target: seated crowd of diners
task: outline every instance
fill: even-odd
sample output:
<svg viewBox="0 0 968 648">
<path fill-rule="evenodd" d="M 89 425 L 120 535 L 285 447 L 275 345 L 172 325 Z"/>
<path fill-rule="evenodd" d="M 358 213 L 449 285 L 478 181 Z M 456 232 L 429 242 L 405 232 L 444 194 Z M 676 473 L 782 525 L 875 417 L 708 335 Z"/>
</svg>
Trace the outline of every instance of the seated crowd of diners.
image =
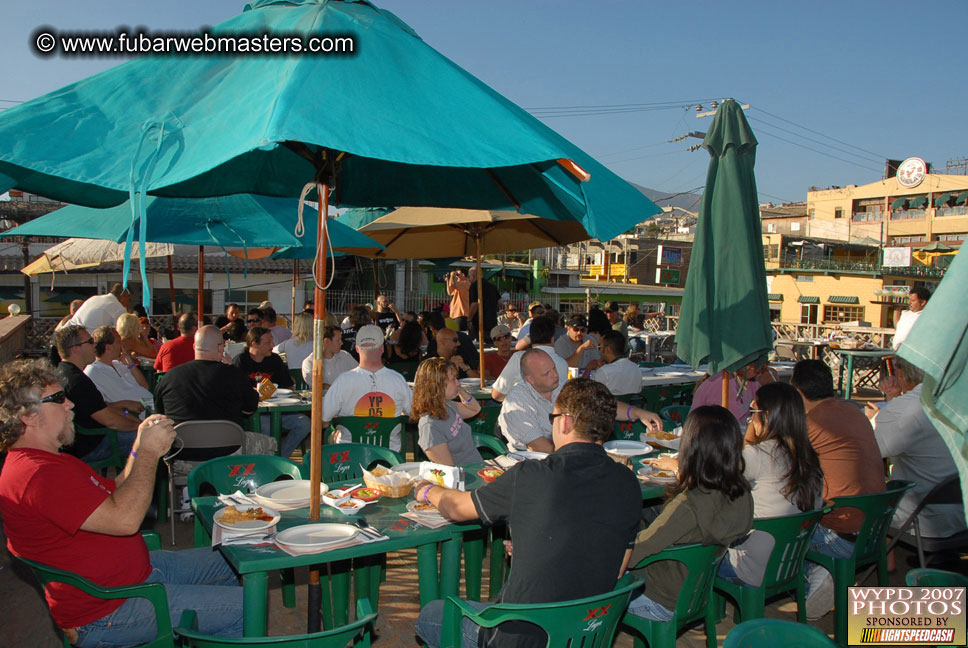
<svg viewBox="0 0 968 648">
<path fill-rule="evenodd" d="M 728 408 L 721 407 L 722 374 L 698 384 L 676 456 L 659 458 L 655 468 L 676 471 L 661 505 L 643 508 L 642 488 L 634 472 L 604 451 L 616 421 L 639 421 L 650 431 L 662 429 L 659 416 L 629 402 L 641 389 L 641 371 L 627 356 L 627 322 L 613 303 L 564 320 L 541 303 L 530 304 L 525 322 L 510 304 L 488 336 L 492 344 L 481 367 L 471 338 L 450 326 L 441 312 L 401 313 L 383 297 L 375 309 L 353 308 L 344 326 L 331 317 L 323 323 L 323 425 L 343 417 L 408 417 L 427 459 L 445 465 L 473 465 L 482 461 L 468 422 L 480 413 L 483 405 L 460 378 L 484 376 L 494 381 L 487 397 L 500 405 L 497 429 L 509 448 L 548 453 L 546 459 L 521 461 L 478 489 L 466 493 L 422 481 L 414 486 L 411 497 L 436 507 L 449 520 L 509 525 L 513 569 L 497 600 L 511 604 L 572 600 L 608 592 L 629 570 L 645 584 L 633 594 L 627 612 L 654 621 L 670 621 L 687 575 L 683 564 L 666 560 L 639 567 L 640 562 L 675 545 L 698 543 L 728 548 L 717 572 L 724 579 L 756 588 L 761 582 L 776 539 L 752 528 L 753 520 L 816 510 L 835 497 L 885 491 L 885 458 L 893 464 L 892 478 L 916 482 L 897 508 L 898 524 L 941 477 L 957 472 L 949 452 L 920 407 L 921 371 L 899 359 L 888 403 L 867 412 L 835 396 L 830 367 L 813 359 L 796 364 L 790 384 L 778 381 L 763 359 L 727 377 Z M 158 461 L 168 450 L 180 421 L 223 419 L 241 423 L 258 409 L 257 385 L 266 377 L 282 389 L 294 387 L 294 374 L 313 384 L 312 317 L 308 310 L 294 317 L 291 330 L 281 325 L 271 304 L 243 313 L 232 303 L 223 321 L 199 326 L 192 314 L 182 315 L 171 338 L 158 346 L 147 323 L 127 313 L 127 294 L 113 291 L 61 323 L 53 338 L 60 362 L 56 369 L 43 361 L 19 361 L 0 367 L 0 451 L 7 453 L 0 477 L 0 511 L 12 553 L 77 573 L 104 585 L 164 582 L 173 620 L 185 609 L 196 609 L 202 633 L 240 636 L 243 598 L 233 570 L 211 549 L 150 553 L 137 532 L 150 505 Z M 153 636 L 150 605 L 139 599 L 104 601 L 55 584 L 46 590 L 52 616 L 75 646 L 116 645 L 146 641 Z M 836 509 L 821 518 L 811 549 L 833 557 L 850 556 L 862 519 L 855 509 Z M 486 630 L 464 619 L 464 645 L 544 645 L 537 626 L 515 622 Z M 832 609 L 834 584 L 825 567 L 806 563 L 807 617 L 816 620 Z M 75 427 L 116 429 L 126 463 L 111 480 L 89 467 L 111 449 L 97 436 L 75 436 Z M 966 529 L 960 505 L 925 508 L 920 532 L 942 537 Z M 440 645 L 445 602 L 435 600 L 423 607 L 414 630 L 428 646 Z M 307 437 L 311 425 L 307 414 L 285 413 L 281 454 L 288 458 Z M 148 358 L 164 376 L 152 394 L 137 358 Z M 405 452 L 403 422 L 390 435 L 389 448 Z M 351 442 L 352 431 L 336 425 L 330 443 Z M 412 386 L 393 366 L 416 365 Z M 233 356 L 227 349 L 234 339 L 243 347 Z M 262 415 L 261 430 L 268 433 L 268 415 Z"/>
</svg>

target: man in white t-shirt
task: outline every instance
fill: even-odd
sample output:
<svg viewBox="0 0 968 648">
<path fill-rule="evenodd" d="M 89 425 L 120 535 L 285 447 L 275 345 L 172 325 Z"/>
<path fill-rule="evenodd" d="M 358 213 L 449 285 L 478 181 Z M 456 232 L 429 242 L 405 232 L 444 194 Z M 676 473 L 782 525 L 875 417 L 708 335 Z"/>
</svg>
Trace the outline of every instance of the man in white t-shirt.
<svg viewBox="0 0 968 648">
<path fill-rule="evenodd" d="M 131 296 L 130 292 L 119 283 L 114 283 L 107 294 L 90 297 L 81 305 L 67 324 L 81 326 L 89 331 L 93 331 L 102 326 L 115 326 L 119 316 L 127 313 Z"/>
<path fill-rule="evenodd" d="M 342 349 L 342 329 L 338 326 L 326 326 L 324 330 L 323 349 L 324 367 L 323 384 L 324 388 L 331 386 L 339 375 L 357 367 L 359 363 L 346 351 Z M 312 385 L 313 357 L 312 353 L 303 360 L 301 371 L 306 385 Z"/>
<path fill-rule="evenodd" d="M 117 331 L 112 326 L 102 326 L 94 331 L 92 336 L 95 352 L 95 361 L 85 367 L 84 372 L 94 383 L 106 403 L 124 408 L 139 416 L 147 406 L 153 406 L 153 396 L 146 379 L 131 356 L 123 352 L 120 337 Z"/>
<path fill-rule="evenodd" d="M 912 287 L 909 291 L 909 309 L 902 312 L 897 320 L 895 324 L 895 332 L 892 343 L 892 347 L 896 350 L 907 337 L 930 298 L 931 293 L 926 288 L 920 287 Z"/>
<path fill-rule="evenodd" d="M 568 365 L 565 359 L 558 355 L 552 345 L 554 330 L 554 323 L 549 319 L 543 316 L 538 316 L 531 322 L 531 332 L 532 348 L 541 350 L 549 355 L 555 363 L 560 383 L 564 383 L 568 376 Z M 520 366 L 522 356 L 525 351 L 519 351 L 513 354 L 492 387 L 491 397 L 495 400 L 502 403 L 514 386 L 522 381 Z"/>
<path fill-rule="evenodd" d="M 613 330 L 604 334 L 600 343 L 600 352 L 606 364 L 589 374 L 592 379 L 605 384 L 613 395 L 630 395 L 637 394 L 641 391 L 642 383 L 642 374 L 640 368 L 626 357 L 626 345 L 624 336 L 619 332 Z"/>
<path fill-rule="evenodd" d="M 385 367 L 382 360 L 384 337 L 382 330 L 373 324 L 361 327 L 356 335 L 355 345 L 360 358 L 359 366 L 338 376 L 325 394 L 322 413 L 324 428 L 334 418 L 347 416 L 391 418 L 409 414 L 412 401 L 412 393 L 403 376 L 397 372 Z M 390 448 L 399 452 L 402 446 L 400 425 L 395 427 L 390 436 Z M 350 432 L 340 425 L 336 442 L 341 443 L 351 442 Z"/>
</svg>

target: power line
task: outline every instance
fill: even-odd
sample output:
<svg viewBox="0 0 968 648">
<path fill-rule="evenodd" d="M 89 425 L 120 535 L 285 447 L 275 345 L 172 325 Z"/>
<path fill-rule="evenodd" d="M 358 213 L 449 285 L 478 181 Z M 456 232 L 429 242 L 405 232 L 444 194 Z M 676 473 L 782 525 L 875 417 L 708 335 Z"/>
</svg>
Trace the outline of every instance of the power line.
<svg viewBox="0 0 968 648">
<path fill-rule="evenodd" d="M 802 125 L 779 116 L 762 109 L 754 105 L 751 109 L 757 110 L 775 118 L 807 131 L 811 132 L 836 142 L 874 156 L 880 160 L 887 159 L 888 156 L 882 155 L 853 145 Z"/>
<path fill-rule="evenodd" d="M 853 161 L 838 157 L 825 152 L 814 149 L 794 141 L 787 139 L 766 131 L 760 131 L 770 136 L 793 145 L 813 152 L 834 159 L 874 172 L 880 173 L 881 169 L 878 169 L 866 166 Z"/>
<path fill-rule="evenodd" d="M 848 155 L 853 156 L 868 162 L 880 163 L 883 160 L 877 158 L 873 159 L 865 155 L 860 155 L 823 142 L 794 132 L 777 125 L 770 123 L 754 117 L 750 117 L 749 120 L 772 127 L 789 134 L 806 140 Z"/>
</svg>

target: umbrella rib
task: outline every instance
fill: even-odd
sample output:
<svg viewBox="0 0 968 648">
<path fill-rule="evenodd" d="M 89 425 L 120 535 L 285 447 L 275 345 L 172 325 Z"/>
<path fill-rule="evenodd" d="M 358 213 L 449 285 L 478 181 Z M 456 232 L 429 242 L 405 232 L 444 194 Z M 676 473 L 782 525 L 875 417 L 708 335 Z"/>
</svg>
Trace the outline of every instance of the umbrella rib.
<svg viewBox="0 0 968 648">
<path fill-rule="evenodd" d="M 531 222 L 533 226 L 544 235 L 554 242 L 559 246 L 564 245 L 561 239 L 542 226 L 540 222 L 543 219 L 535 219 Z"/>
<path fill-rule="evenodd" d="M 520 210 L 520 204 L 491 169 L 485 169 L 486 173 L 504 194 L 507 199 L 513 204 L 516 210 Z"/>
</svg>

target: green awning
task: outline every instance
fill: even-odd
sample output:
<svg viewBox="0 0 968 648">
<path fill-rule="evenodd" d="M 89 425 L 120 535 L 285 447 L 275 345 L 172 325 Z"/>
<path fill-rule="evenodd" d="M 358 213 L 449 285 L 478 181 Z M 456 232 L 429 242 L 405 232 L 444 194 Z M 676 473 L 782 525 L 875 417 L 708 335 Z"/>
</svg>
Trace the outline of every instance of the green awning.
<svg viewBox="0 0 968 648">
<path fill-rule="evenodd" d="M 946 192 L 936 198 L 934 202 L 934 207 L 940 207 L 945 205 L 950 199 L 952 195 L 950 192 Z"/>
<path fill-rule="evenodd" d="M 768 293 L 768 300 L 771 301 L 783 301 L 783 294 L 779 293 Z"/>
<path fill-rule="evenodd" d="M 958 196 L 955 202 L 956 206 L 957 205 L 965 204 L 968 199 L 968 191 L 962 191 Z"/>
<path fill-rule="evenodd" d="M 919 208 L 925 205 L 928 200 L 926 196 L 920 196 L 910 199 L 909 207 L 914 208 Z"/>
<path fill-rule="evenodd" d="M 898 198 L 891 202 L 890 206 L 892 210 L 897 210 L 902 208 L 907 202 L 907 198 L 903 197 L 902 198 Z"/>
<path fill-rule="evenodd" d="M 819 297 L 813 296 L 801 296 L 797 299 L 799 303 L 808 304 L 819 304 L 820 302 Z"/>
<path fill-rule="evenodd" d="M 859 304 L 859 298 L 856 296 L 837 296 L 833 295 L 828 298 L 828 302 L 836 304 Z"/>
</svg>

